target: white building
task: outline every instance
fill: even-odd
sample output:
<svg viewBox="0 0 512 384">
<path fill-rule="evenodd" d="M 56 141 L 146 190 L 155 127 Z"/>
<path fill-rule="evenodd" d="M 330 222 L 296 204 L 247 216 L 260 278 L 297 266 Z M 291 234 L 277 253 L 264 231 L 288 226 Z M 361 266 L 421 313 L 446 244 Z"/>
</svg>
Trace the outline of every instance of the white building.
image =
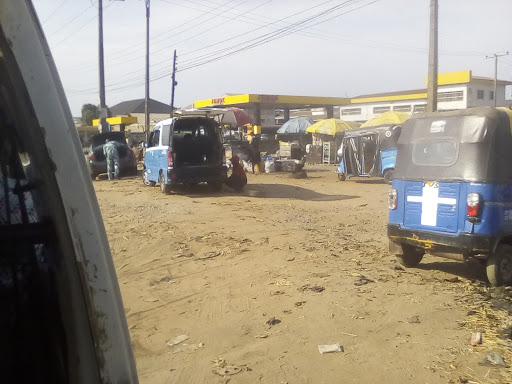
<svg viewBox="0 0 512 384">
<path fill-rule="evenodd" d="M 472 76 L 471 70 L 438 74 L 438 110 L 453 110 L 479 106 L 494 106 L 494 79 L 490 78 Z M 412 114 L 425 112 L 427 100 L 427 89 L 421 89 L 360 96 L 351 99 L 351 105 L 340 106 L 340 116 L 341 120 L 363 122 L 381 113 L 388 111 L 398 111 Z M 510 81 L 498 80 L 496 92 L 497 96 L 496 103 L 498 107 L 507 105 L 505 98 L 505 89 L 507 85 L 512 85 Z"/>
</svg>

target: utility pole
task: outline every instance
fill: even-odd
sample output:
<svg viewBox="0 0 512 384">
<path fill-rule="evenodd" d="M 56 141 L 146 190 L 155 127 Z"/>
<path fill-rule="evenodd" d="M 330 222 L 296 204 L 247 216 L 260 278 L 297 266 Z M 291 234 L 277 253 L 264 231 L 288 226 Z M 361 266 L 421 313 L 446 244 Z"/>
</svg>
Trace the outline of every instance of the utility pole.
<svg viewBox="0 0 512 384">
<path fill-rule="evenodd" d="M 150 0 L 146 0 L 146 60 L 145 83 L 145 126 L 146 140 L 150 139 L 149 138 L 150 122 L 149 107 L 149 67 L 149 29 L 150 7 Z"/>
<path fill-rule="evenodd" d="M 430 17 L 429 40 L 429 62 L 428 73 L 427 96 L 427 112 L 435 112 L 437 109 L 437 99 L 438 77 L 438 0 L 431 0 L 430 5 Z"/>
<path fill-rule="evenodd" d="M 99 22 L 99 100 L 99 115 L 101 128 L 101 132 L 104 133 L 108 131 L 108 127 L 106 121 L 107 113 L 105 97 L 105 86 L 104 63 L 103 34 L 103 9 L 102 0 L 98 0 L 98 8 L 99 12 L 98 16 Z"/>
<path fill-rule="evenodd" d="M 494 58 L 495 63 L 494 82 L 494 89 L 493 93 L 494 105 L 495 108 L 497 105 L 497 80 L 498 62 L 498 58 L 500 57 L 509 55 L 509 54 L 508 50 L 506 53 L 502 54 L 496 54 L 496 53 L 491 56 L 486 56 L 486 59 L 490 59 Z"/>
<path fill-rule="evenodd" d="M 175 88 L 178 83 L 175 81 L 176 69 L 176 58 L 177 60 L 176 50 L 174 50 L 173 66 L 172 79 L 172 88 L 171 97 L 170 112 L 171 118 L 174 110 L 174 108 Z"/>
</svg>

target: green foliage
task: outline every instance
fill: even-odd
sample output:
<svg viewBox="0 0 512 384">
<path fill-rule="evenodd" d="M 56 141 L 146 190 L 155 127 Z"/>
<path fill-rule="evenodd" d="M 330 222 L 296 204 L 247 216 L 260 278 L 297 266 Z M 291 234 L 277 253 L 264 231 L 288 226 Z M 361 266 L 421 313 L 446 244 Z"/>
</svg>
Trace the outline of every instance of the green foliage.
<svg viewBox="0 0 512 384">
<path fill-rule="evenodd" d="M 82 124 L 85 125 L 91 126 L 93 120 L 99 118 L 99 110 L 98 106 L 91 104 L 84 104 L 81 111 L 82 113 Z"/>
</svg>

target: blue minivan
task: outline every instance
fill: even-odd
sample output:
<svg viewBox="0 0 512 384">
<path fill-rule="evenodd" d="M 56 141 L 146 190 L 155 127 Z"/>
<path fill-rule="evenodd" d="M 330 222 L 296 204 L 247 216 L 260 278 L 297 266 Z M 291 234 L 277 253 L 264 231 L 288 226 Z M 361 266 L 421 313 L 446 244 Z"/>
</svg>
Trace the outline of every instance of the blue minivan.
<svg viewBox="0 0 512 384">
<path fill-rule="evenodd" d="M 401 132 L 402 127 L 399 125 L 382 125 L 384 126 L 366 127 L 345 132 L 338 154 L 340 161 L 337 171 L 339 180 L 343 181 L 347 178 L 359 176 L 363 177 L 378 176 L 383 177 L 386 183 L 391 184 L 396 159 L 397 149 L 397 142 Z"/>
<path fill-rule="evenodd" d="M 226 160 L 219 125 L 214 117 L 217 113 L 207 110 L 193 110 L 176 113 L 172 118 L 164 120 L 156 124 L 149 137 L 144 158 L 143 183 L 148 186 L 153 186 L 159 183 L 162 193 L 167 194 L 171 191 L 173 185 L 181 184 L 192 185 L 205 181 L 213 190 L 220 190 L 227 177 Z"/>
<path fill-rule="evenodd" d="M 443 112 L 414 116 L 406 122 L 398 143 L 398 152 L 394 177 L 389 195 L 389 222 L 387 230 L 390 243 L 390 252 L 396 254 L 399 262 L 406 267 L 413 267 L 420 263 L 425 253 L 433 255 L 463 261 L 474 257 L 486 263 L 487 276 L 492 285 L 511 285 L 512 279 L 512 110 L 502 108 L 478 107 L 459 111 Z"/>
</svg>

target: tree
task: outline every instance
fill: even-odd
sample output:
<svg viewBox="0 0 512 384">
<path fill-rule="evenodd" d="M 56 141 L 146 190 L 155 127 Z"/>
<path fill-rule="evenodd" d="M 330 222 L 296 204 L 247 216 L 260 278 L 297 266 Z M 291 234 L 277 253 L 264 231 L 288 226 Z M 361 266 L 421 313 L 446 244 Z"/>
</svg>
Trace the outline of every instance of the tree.
<svg viewBox="0 0 512 384">
<path fill-rule="evenodd" d="M 98 106 L 91 104 L 84 104 L 81 111 L 82 113 L 82 124 L 85 125 L 92 126 L 92 121 L 99 118 L 99 110 Z"/>
</svg>

